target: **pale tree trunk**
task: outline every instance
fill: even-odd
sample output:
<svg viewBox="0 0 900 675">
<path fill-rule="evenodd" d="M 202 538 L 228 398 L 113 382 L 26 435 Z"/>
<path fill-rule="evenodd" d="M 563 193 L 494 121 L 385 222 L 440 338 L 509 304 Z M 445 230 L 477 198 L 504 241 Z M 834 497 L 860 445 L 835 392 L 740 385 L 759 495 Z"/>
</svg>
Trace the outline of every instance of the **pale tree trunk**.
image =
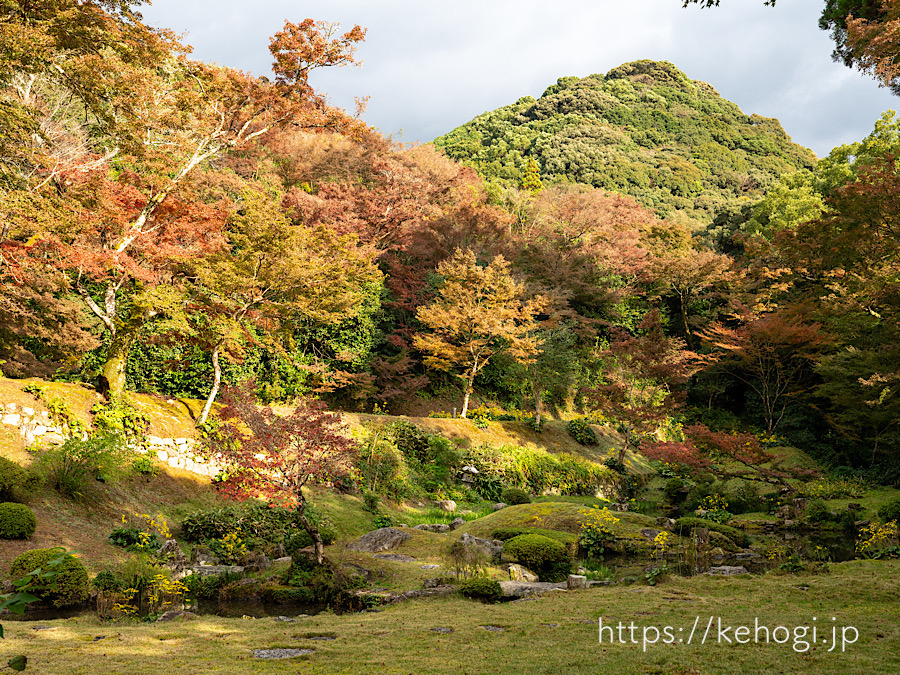
<svg viewBox="0 0 900 675">
<path fill-rule="evenodd" d="M 216 397 L 220 387 L 222 373 L 219 359 L 220 345 L 217 344 L 212 353 L 212 362 L 214 370 L 214 379 L 212 388 L 200 415 L 197 422 L 197 426 L 205 424 L 213 403 Z"/>
<path fill-rule="evenodd" d="M 318 528 L 309 521 L 305 514 L 306 502 L 305 498 L 302 493 L 302 487 L 297 490 L 298 503 L 296 508 L 297 518 L 306 532 L 310 535 L 314 543 L 314 548 L 317 564 L 322 565 L 324 562 L 324 543 L 318 530 Z"/>
<path fill-rule="evenodd" d="M 532 384 L 535 409 L 535 414 L 534 418 L 536 427 L 540 428 L 541 423 L 542 409 L 541 389 L 536 379 L 533 379 Z"/>
<path fill-rule="evenodd" d="M 474 364 L 468 375 L 461 413 L 460 417 L 464 419 L 467 417 L 467 413 L 469 400 L 474 387 L 474 380 L 478 371 L 479 365 L 476 357 Z"/>
</svg>

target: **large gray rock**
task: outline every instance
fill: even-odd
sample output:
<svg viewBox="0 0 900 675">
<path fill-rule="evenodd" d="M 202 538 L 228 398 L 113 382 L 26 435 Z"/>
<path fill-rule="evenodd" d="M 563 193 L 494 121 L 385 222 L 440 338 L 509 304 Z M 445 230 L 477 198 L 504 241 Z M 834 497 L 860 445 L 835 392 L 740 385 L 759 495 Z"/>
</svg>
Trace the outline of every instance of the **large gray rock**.
<svg viewBox="0 0 900 675">
<path fill-rule="evenodd" d="M 456 511 L 457 505 L 455 501 L 451 500 L 439 500 L 436 504 L 437 508 L 443 511 L 448 512 L 452 512 Z"/>
<path fill-rule="evenodd" d="M 534 595 L 538 595 L 550 591 L 563 591 L 567 589 L 567 583 L 535 582 L 499 581 L 504 598 L 522 598 Z"/>
<path fill-rule="evenodd" d="M 453 520 L 449 525 L 449 530 L 453 531 L 464 525 L 466 521 L 463 518 L 459 517 Z"/>
<path fill-rule="evenodd" d="M 719 575 L 728 576 L 745 574 L 749 574 L 749 572 L 744 566 L 719 566 L 717 567 L 711 567 L 709 571 L 705 574 L 712 575 Z"/>
<path fill-rule="evenodd" d="M 167 539 L 158 551 L 157 554 L 161 557 L 173 562 L 186 562 L 186 557 L 175 539 Z"/>
<path fill-rule="evenodd" d="M 489 540 L 476 537 L 468 533 L 464 533 L 459 540 L 466 548 L 473 547 L 479 549 L 484 553 L 487 558 L 494 562 L 499 562 L 503 546 L 502 542 L 494 540 Z"/>
<path fill-rule="evenodd" d="M 391 527 L 387 527 L 375 530 L 364 535 L 352 543 L 347 547 L 349 550 L 373 553 L 395 549 L 406 540 L 410 539 L 412 535 Z"/>
<path fill-rule="evenodd" d="M 442 523 L 431 523 L 429 524 L 423 524 L 417 525 L 411 529 L 413 529 L 421 531 L 436 532 L 440 533 L 449 531 L 451 529 L 450 525 Z"/>
<path fill-rule="evenodd" d="M 535 582 L 539 581 L 539 577 L 528 569 L 521 565 L 512 563 L 508 565 L 507 570 L 509 574 L 510 580 L 514 581 Z"/>
<path fill-rule="evenodd" d="M 582 575 L 569 575 L 567 579 L 567 590 L 580 589 L 585 589 L 588 588 L 587 577 Z"/>
<path fill-rule="evenodd" d="M 498 503 L 493 504 L 491 508 L 495 512 L 507 507 L 507 504 L 502 502 L 498 502 Z"/>
</svg>

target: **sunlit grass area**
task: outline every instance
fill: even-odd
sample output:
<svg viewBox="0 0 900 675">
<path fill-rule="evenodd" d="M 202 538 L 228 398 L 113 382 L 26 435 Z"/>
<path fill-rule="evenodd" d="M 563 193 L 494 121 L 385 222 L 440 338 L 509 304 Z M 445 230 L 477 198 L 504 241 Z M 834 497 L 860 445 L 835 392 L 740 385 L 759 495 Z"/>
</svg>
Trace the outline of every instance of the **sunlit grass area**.
<svg viewBox="0 0 900 675">
<path fill-rule="evenodd" d="M 610 672 L 633 673 L 892 673 L 900 671 L 900 606 L 896 601 L 897 561 L 856 561 L 832 566 L 827 574 L 727 578 L 702 576 L 669 579 L 657 586 L 617 586 L 551 594 L 508 604 L 486 605 L 453 597 L 401 603 L 373 612 L 336 615 L 327 612 L 286 623 L 271 618 L 225 619 L 209 616 L 177 623 L 102 623 L 90 617 L 34 623 L 7 622 L 3 654 L 27 653 L 32 672 L 63 675 L 99 672 L 145 674 L 171 671 L 174 664 L 185 673 L 290 672 L 317 673 L 565 673 Z M 786 626 L 792 635 L 784 644 L 737 644 L 731 631 L 731 644 L 717 638 L 719 616 L 725 626 Z M 624 632 L 627 644 L 598 642 L 598 618 L 605 622 L 636 625 L 635 645 Z M 262 661 L 251 658 L 252 650 L 277 647 L 312 648 L 313 654 L 284 661 Z M 712 616 L 714 627 L 702 645 L 699 631 L 690 645 L 682 643 L 698 616 L 701 633 Z M 652 644 L 653 628 L 672 626 L 675 644 Z M 796 630 L 807 625 L 809 640 L 815 617 L 818 645 L 805 647 Z M 858 638 L 842 650 L 842 628 L 858 630 Z M 644 651 L 643 630 L 646 626 L 650 642 Z M 832 627 L 836 627 L 837 647 L 832 649 Z M 847 629 L 847 643 L 855 636 Z"/>
</svg>

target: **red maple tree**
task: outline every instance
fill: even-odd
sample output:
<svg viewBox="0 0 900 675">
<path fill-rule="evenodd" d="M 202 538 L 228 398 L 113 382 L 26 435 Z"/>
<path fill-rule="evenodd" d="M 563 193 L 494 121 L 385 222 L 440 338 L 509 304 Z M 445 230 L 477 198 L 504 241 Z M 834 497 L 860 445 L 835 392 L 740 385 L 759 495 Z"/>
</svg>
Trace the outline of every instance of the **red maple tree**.
<svg viewBox="0 0 900 675">
<path fill-rule="evenodd" d="M 279 415 L 270 407 L 257 407 L 253 394 L 255 387 L 252 382 L 238 387 L 223 387 L 222 399 L 223 407 L 217 412 L 222 425 L 206 441 L 206 449 L 216 461 L 225 467 L 225 478 L 217 485 L 225 495 L 240 500 L 255 497 L 272 500 L 279 499 L 295 507 L 298 522 L 312 538 L 317 562 L 322 565 L 324 558 L 324 543 L 317 527 L 306 515 L 307 501 L 302 489 L 311 482 L 328 483 L 347 475 L 356 454 L 357 443 L 346 434 L 339 414 L 324 411 L 324 403 L 303 399 L 288 415 Z"/>
</svg>

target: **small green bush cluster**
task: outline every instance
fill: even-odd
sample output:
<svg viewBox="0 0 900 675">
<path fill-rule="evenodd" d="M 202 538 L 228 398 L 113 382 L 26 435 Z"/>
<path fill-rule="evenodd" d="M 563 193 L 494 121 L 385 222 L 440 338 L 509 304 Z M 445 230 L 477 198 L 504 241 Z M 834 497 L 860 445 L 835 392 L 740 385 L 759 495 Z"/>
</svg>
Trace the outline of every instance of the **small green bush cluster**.
<svg viewBox="0 0 900 675">
<path fill-rule="evenodd" d="M 536 534 L 523 534 L 504 542 L 503 553 L 537 574 L 542 581 L 559 581 L 565 578 L 571 572 L 572 562 L 565 545 L 544 535 Z"/>
<path fill-rule="evenodd" d="M 78 438 L 69 438 L 63 444 L 43 451 L 37 458 L 36 466 L 43 475 L 45 481 L 63 496 L 74 499 L 84 499 L 95 480 L 108 481 L 120 475 L 129 464 L 134 453 L 126 447 L 121 436 L 108 434 L 91 437 L 85 440 Z"/>
<path fill-rule="evenodd" d="M 832 515 L 823 499 L 816 499 L 809 502 L 806 511 L 807 520 L 811 522 L 824 522 L 830 520 Z"/>
<path fill-rule="evenodd" d="M 116 527 L 108 536 L 109 542 L 114 545 L 125 549 L 132 552 L 148 553 L 159 550 L 161 544 L 156 533 L 150 533 L 138 528 L 130 527 Z"/>
<path fill-rule="evenodd" d="M 30 508 L 22 504 L 9 502 L 0 503 L 0 539 L 28 539 L 34 534 L 37 522 L 34 514 Z"/>
<path fill-rule="evenodd" d="M 501 501 L 509 505 L 529 504 L 532 501 L 530 496 L 526 491 L 519 488 L 508 488 L 502 491 L 500 498 Z"/>
<path fill-rule="evenodd" d="M 484 577 L 475 577 L 466 580 L 461 583 L 459 587 L 459 593 L 468 598 L 478 600 L 485 603 L 492 603 L 500 600 L 503 594 L 502 589 L 498 581 Z"/>
<path fill-rule="evenodd" d="M 895 520 L 900 521 L 900 498 L 895 498 L 895 499 L 881 506 L 878 511 L 878 515 L 882 522 L 886 523 Z"/>
<path fill-rule="evenodd" d="M 106 402 L 100 402 L 95 404 L 90 411 L 94 416 L 93 424 L 98 433 L 123 436 L 130 440 L 142 440 L 150 428 L 150 419 L 123 396 L 117 396 Z"/>
<path fill-rule="evenodd" d="M 357 463 L 364 489 L 396 499 L 428 496 L 442 498 L 447 497 L 455 489 L 457 468 L 461 465 L 461 458 L 455 444 L 439 435 L 429 433 L 406 420 L 399 420 L 384 426 L 373 425 L 367 428 Z"/>
<path fill-rule="evenodd" d="M 695 517 L 682 517 L 675 520 L 674 529 L 675 533 L 681 536 L 687 536 L 694 528 L 705 528 L 711 531 L 719 532 L 725 536 L 738 546 L 745 547 L 749 544 L 746 534 L 735 528 L 709 520 Z"/>
<path fill-rule="evenodd" d="M 64 607 L 82 604 L 89 596 L 89 583 L 87 571 L 79 559 L 72 557 L 57 567 L 57 573 L 53 579 L 37 580 L 31 592 L 40 599 L 57 607 Z M 10 571 L 11 578 L 17 578 L 38 568 L 45 569 L 48 563 L 58 557 L 61 549 L 35 549 L 22 553 L 13 561 Z"/>
<path fill-rule="evenodd" d="M 37 488 L 41 481 L 40 476 L 32 470 L 21 467 L 16 463 L 4 457 L 0 457 L 0 501 L 19 501 Z"/>
<path fill-rule="evenodd" d="M 594 495 L 600 487 L 619 483 L 622 478 L 601 464 L 565 453 L 553 454 L 538 449 L 515 446 L 495 446 L 481 445 L 467 450 L 464 461 L 476 467 L 483 481 L 489 479 L 511 487 L 520 487 L 532 494 L 541 494 L 550 490 L 563 495 Z"/>
<path fill-rule="evenodd" d="M 281 545 L 289 553 L 313 544 L 311 537 L 300 525 L 295 510 L 262 504 L 255 504 L 250 506 L 238 505 L 200 511 L 190 514 L 182 521 L 181 529 L 184 537 L 188 542 L 208 543 L 221 540 L 228 535 L 237 534 L 248 550 L 261 550 L 272 553 Z M 317 526 L 324 543 L 331 544 L 336 538 L 336 533 L 332 525 L 311 507 L 307 506 L 305 513 L 308 520 Z"/>
<path fill-rule="evenodd" d="M 567 431 L 572 438 L 579 444 L 587 446 L 597 445 L 598 441 L 594 431 L 586 420 L 579 418 L 568 421 L 567 427 Z"/>
<path fill-rule="evenodd" d="M 684 502 L 687 494 L 685 489 L 686 485 L 685 481 L 678 477 L 672 477 L 667 481 L 663 490 L 664 497 L 667 503 L 676 506 Z"/>
</svg>

